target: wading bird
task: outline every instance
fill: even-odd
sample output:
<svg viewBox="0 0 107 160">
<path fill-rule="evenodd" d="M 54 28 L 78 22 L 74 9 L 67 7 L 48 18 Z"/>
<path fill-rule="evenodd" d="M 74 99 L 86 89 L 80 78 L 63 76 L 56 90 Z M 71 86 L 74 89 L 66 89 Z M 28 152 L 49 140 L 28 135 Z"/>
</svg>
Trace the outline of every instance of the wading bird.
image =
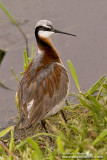
<svg viewBox="0 0 107 160">
<path fill-rule="evenodd" d="M 62 114 L 62 115 L 66 122 L 62 109 L 63 103 L 64 103 L 67 97 L 69 89 L 69 78 L 66 70 L 56 50 L 52 44 L 50 37 L 55 33 L 59 33 L 73 36 L 77 36 L 72 34 L 71 34 L 60 31 L 55 29 L 50 21 L 46 20 L 41 20 L 36 24 L 35 31 L 35 35 L 37 43 L 38 48 L 38 52 L 24 73 L 21 81 L 20 82 L 18 92 L 18 100 L 20 111 L 19 110 L 20 116 L 20 128 L 28 128 L 40 122 L 42 122 L 43 127 L 45 128 L 45 124 L 43 120 L 47 117 L 56 114 L 60 109 Z"/>
</svg>

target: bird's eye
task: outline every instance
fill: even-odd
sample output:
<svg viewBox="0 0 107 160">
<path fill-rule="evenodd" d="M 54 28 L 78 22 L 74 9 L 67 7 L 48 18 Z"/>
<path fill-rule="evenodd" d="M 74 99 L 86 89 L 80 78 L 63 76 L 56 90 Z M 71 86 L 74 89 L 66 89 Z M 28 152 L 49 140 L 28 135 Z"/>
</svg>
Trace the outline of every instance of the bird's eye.
<svg viewBox="0 0 107 160">
<path fill-rule="evenodd" d="M 50 28 L 52 28 L 52 26 L 50 25 L 46 25 Z"/>
<path fill-rule="evenodd" d="M 47 25 L 46 27 L 44 26 L 42 26 L 42 30 L 47 31 L 51 31 L 52 29 L 50 28 L 52 27 Z"/>
<path fill-rule="evenodd" d="M 41 31 L 52 31 L 52 26 L 48 25 L 46 26 L 40 26 L 36 28 L 36 30 Z"/>
</svg>

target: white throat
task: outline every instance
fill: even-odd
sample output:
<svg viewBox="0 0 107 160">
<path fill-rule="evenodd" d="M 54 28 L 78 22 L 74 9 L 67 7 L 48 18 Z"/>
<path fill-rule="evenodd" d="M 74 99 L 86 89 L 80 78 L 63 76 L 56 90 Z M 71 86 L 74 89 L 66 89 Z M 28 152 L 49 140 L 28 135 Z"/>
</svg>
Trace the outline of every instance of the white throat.
<svg viewBox="0 0 107 160">
<path fill-rule="evenodd" d="M 51 36 L 52 34 L 53 36 L 54 32 L 48 31 L 39 31 L 38 34 L 40 37 L 45 38 L 50 38 Z"/>
</svg>

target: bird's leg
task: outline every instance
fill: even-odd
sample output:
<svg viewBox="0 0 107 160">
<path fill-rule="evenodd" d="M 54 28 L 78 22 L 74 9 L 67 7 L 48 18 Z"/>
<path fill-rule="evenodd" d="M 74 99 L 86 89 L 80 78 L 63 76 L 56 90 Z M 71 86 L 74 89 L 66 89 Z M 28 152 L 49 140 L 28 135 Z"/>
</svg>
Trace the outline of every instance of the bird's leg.
<svg viewBox="0 0 107 160">
<path fill-rule="evenodd" d="M 45 125 L 45 120 L 41 120 L 42 127 L 44 128 L 46 133 L 48 133 L 48 132 Z"/>
<path fill-rule="evenodd" d="M 45 125 L 45 120 L 41 120 L 42 127 L 44 128 L 46 133 L 48 133 L 48 132 Z M 50 136 L 49 138 L 52 143 L 52 140 Z"/>
<path fill-rule="evenodd" d="M 64 118 L 64 120 L 66 124 L 67 122 L 66 118 L 62 109 L 60 110 L 63 120 Z"/>
</svg>

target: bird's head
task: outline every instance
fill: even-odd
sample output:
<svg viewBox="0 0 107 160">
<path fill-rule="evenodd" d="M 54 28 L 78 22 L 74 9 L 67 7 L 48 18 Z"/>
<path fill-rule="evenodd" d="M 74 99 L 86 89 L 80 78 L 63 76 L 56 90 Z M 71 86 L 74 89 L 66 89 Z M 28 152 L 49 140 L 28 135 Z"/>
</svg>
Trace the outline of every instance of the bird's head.
<svg viewBox="0 0 107 160">
<path fill-rule="evenodd" d="M 35 36 L 39 35 L 37 36 L 44 38 L 50 38 L 52 34 L 53 35 L 55 33 L 59 33 L 68 35 L 75 36 L 75 37 L 77 36 L 69 33 L 68 33 L 60 31 L 54 28 L 51 22 L 47 20 L 41 20 L 38 22 L 37 23 L 35 27 Z"/>
</svg>

